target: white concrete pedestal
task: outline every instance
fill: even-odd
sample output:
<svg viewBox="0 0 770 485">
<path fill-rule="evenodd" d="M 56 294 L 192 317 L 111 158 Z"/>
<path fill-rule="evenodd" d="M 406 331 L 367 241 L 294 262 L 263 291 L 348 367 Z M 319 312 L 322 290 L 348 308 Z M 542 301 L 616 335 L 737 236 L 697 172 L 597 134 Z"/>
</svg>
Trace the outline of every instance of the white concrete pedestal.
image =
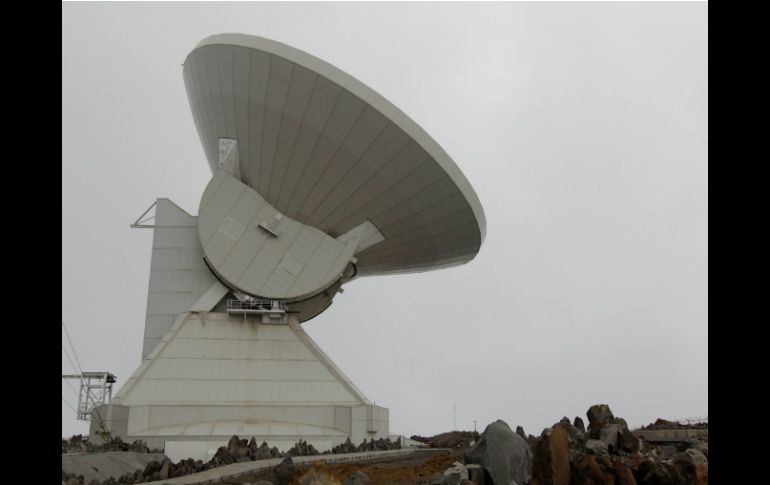
<svg viewBox="0 0 770 485">
<path fill-rule="evenodd" d="M 289 318 L 289 324 L 263 324 L 258 318 L 230 317 L 223 313 L 186 313 L 179 316 L 172 327 L 118 392 L 110 404 L 97 409 L 92 416 L 92 437 L 97 430 L 100 417 L 112 432 L 128 441 L 143 439 L 151 447 L 162 447 L 180 457 L 207 459 L 233 435 L 263 442 L 285 451 L 301 438 L 323 452 L 349 438 L 354 442 L 388 437 L 388 410 L 372 404 L 307 335 L 295 319 Z"/>
</svg>

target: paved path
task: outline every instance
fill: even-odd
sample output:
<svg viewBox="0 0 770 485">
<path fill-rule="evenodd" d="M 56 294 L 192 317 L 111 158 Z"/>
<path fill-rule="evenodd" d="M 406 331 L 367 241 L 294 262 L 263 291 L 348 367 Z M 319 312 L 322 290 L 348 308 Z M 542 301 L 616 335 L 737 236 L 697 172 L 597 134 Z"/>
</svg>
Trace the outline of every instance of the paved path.
<svg viewBox="0 0 770 485">
<path fill-rule="evenodd" d="M 197 473 L 165 480 L 156 481 L 148 483 L 170 485 L 190 485 L 207 484 L 234 478 L 265 469 L 277 466 L 284 458 L 269 459 L 237 463 L 223 466 Z M 401 450 L 393 450 L 337 454 L 291 457 L 295 464 L 299 466 L 318 461 L 325 461 L 329 463 L 339 463 L 399 457 L 413 453 L 419 449 L 403 449 Z"/>
</svg>

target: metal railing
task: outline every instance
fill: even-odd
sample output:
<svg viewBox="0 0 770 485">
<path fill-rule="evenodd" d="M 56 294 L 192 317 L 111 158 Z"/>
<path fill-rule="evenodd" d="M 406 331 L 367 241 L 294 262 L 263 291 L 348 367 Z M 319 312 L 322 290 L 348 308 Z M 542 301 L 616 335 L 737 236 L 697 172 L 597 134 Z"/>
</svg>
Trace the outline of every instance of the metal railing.
<svg viewBox="0 0 770 485">
<path fill-rule="evenodd" d="M 285 302 L 274 300 L 239 300 L 227 300 L 227 308 L 228 312 L 237 311 L 243 311 L 259 313 L 285 313 L 287 309 L 287 306 Z"/>
<path fill-rule="evenodd" d="M 676 422 L 683 425 L 698 424 L 703 423 L 708 424 L 708 417 L 707 415 L 705 416 L 697 417 L 693 417 L 675 420 L 675 423 Z"/>
</svg>

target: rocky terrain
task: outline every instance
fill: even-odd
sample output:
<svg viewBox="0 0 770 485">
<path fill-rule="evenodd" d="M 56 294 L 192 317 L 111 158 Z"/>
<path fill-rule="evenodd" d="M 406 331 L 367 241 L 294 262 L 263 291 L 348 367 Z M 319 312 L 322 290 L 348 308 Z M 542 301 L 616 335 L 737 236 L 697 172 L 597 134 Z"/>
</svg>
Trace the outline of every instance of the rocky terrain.
<svg viewBox="0 0 770 485">
<path fill-rule="evenodd" d="M 432 448 L 464 448 L 470 446 L 471 443 L 479 439 L 479 433 L 474 431 L 453 431 L 429 437 L 423 437 L 415 435 L 411 436 L 410 439 L 423 443 Z"/>
<path fill-rule="evenodd" d="M 253 436 L 250 441 L 233 436 L 226 446 L 220 447 L 210 461 L 187 459 L 174 463 L 168 458 L 161 463 L 157 461 L 150 462 L 144 469 L 125 474 L 117 478 L 112 477 L 104 481 L 92 480 L 86 485 L 110 485 L 143 483 L 177 477 L 239 462 L 285 457 L 321 455 L 321 453 L 305 441 L 301 440 L 286 452 L 282 452 L 263 441 L 259 446 Z M 104 445 L 95 445 L 88 443 L 87 438 L 78 435 L 66 440 L 62 440 L 62 453 L 98 452 L 113 451 L 131 451 L 146 452 L 150 451 L 144 442 L 136 441 L 130 444 L 124 443 L 119 437 L 111 437 Z M 400 449 L 400 443 L 385 439 L 365 441 L 355 446 L 349 439 L 344 443 L 322 454 L 333 454 L 369 451 Z M 66 485 L 85 485 L 84 477 L 68 474 L 62 469 L 62 483 Z"/>
<path fill-rule="evenodd" d="M 258 446 L 253 438 L 249 441 L 233 436 L 227 446 L 220 447 L 213 459 L 206 463 L 189 459 L 174 463 L 167 459 L 162 463 L 152 462 L 143 470 L 101 482 L 93 481 L 87 485 L 106 485 L 140 483 L 179 476 L 237 462 L 269 458 L 286 457 L 280 465 L 239 480 L 221 482 L 221 484 L 300 485 L 379 485 L 394 484 L 457 485 L 625 485 L 645 484 L 666 485 L 699 485 L 708 483 L 708 437 L 668 443 L 648 443 L 634 435 L 623 418 L 615 417 L 607 404 L 590 406 L 586 414 L 588 426 L 580 416 L 571 420 L 565 417 L 537 436 L 527 435 L 520 426 L 514 431 L 505 421 L 499 420 L 488 425 L 482 434 L 456 431 L 429 437 L 412 436 L 412 439 L 426 444 L 427 450 L 382 462 L 362 464 L 349 463 L 329 465 L 323 461 L 297 468 L 290 457 L 320 454 L 310 445 L 302 440 L 284 454 L 264 443 Z M 386 439 L 353 445 L 349 440 L 326 453 L 345 453 L 399 448 L 399 444 Z M 685 425 L 660 419 L 643 429 L 707 429 L 707 423 Z M 81 437 L 74 437 L 62 445 L 62 451 L 90 449 Z M 69 477 L 62 471 L 62 484 L 82 485 L 82 477 Z M 123 448 L 143 446 L 140 441 L 128 445 L 112 442 L 102 446 Z"/>
<path fill-rule="evenodd" d="M 143 453 L 158 452 L 162 452 L 162 450 L 151 450 L 144 441 L 138 440 L 131 443 L 126 443 L 118 437 L 110 437 L 102 444 L 94 444 L 88 441 L 88 438 L 81 435 L 75 435 L 68 439 L 62 439 L 62 454 L 67 453 L 92 453 L 114 451 L 131 451 Z"/>
<path fill-rule="evenodd" d="M 653 423 L 647 426 L 643 426 L 639 429 L 708 429 L 708 423 L 702 422 L 701 423 L 683 424 L 676 421 L 670 421 L 662 419 L 658 419 Z"/>
<path fill-rule="evenodd" d="M 708 440 L 699 441 L 691 440 L 663 445 L 647 443 L 635 436 L 629 429 L 624 419 L 615 417 L 607 405 L 593 405 L 587 412 L 588 426 L 577 416 L 573 422 L 566 418 L 543 431 L 539 437 L 528 436 L 527 440 L 532 456 L 529 469 L 521 472 L 519 483 L 528 483 L 532 485 L 551 484 L 614 484 L 618 485 L 649 484 L 671 485 L 678 484 L 708 484 Z"/>
</svg>

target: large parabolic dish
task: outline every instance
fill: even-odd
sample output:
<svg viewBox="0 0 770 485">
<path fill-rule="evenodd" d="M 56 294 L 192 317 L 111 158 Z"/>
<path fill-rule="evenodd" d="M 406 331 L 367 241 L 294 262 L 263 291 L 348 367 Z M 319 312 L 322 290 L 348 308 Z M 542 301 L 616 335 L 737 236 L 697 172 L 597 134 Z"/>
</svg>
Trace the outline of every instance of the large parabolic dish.
<svg viewBox="0 0 770 485">
<path fill-rule="evenodd" d="M 97 443 L 103 428 L 127 441 L 141 439 L 176 461 L 188 457 L 209 461 L 234 434 L 286 450 L 302 439 L 323 452 L 349 440 L 357 443 L 390 437 L 388 409 L 368 399 L 313 341 L 300 324 L 326 310 L 343 285 L 357 276 L 424 271 L 466 263 L 476 255 L 484 237 L 486 219 L 476 194 L 452 160 L 422 129 L 386 100 L 342 71 L 301 51 L 264 38 L 235 34 L 222 34 L 203 39 L 185 59 L 183 74 L 197 129 L 213 173 L 203 193 L 196 217 L 167 199 L 158 199 L 133 225 L 154 230 L 142 362 L 108 405 L 100 406 L 92 423 L 91 438 Z M 155 206 L 155 216 L 143 218 Z"/>
<path fill-rule="evenodd" d="M 238 34 L 220 34 L 206 38 L 197 45 L 184 62 L 184 78 L 194 120 L 214 177 L 206 188 L 199 211 L 199 228 L 202 248 L 209 268 L 230 288 L 255 297 L 301 303 L 331 289 L 354 276 L 425 271 L 469 262 L 478 252 L 485 235 L 486 222 L 481 204 L 470 184 L 445 151 L 413 121 L 384 98 L 348 74 L 303 51 L 260 37 Z M 317 308 L 302 316 L 301 321 L 318 313 Z"/>
</svg>

